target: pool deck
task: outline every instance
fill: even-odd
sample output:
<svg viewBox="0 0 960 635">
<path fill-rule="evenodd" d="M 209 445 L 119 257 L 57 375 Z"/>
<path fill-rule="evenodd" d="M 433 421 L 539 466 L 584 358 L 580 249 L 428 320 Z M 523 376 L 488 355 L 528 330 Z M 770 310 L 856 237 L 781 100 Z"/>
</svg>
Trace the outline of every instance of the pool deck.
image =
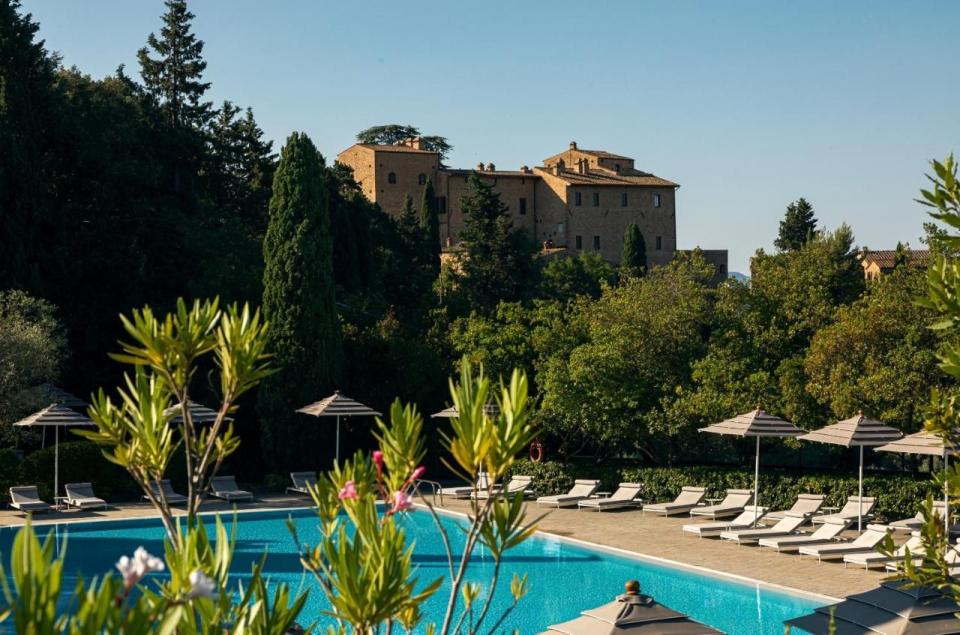
<svg viewBox="0 0 960 635">
<path fill-rule="evenodd" d="M 715 539 L 700 539 L 681 534 L 681 526 L 694 521 L 685 517 L 668 518 L 643 514 L 638 510 L 596 512 L 565 509 L 537 509 L 535 504 L 528 503 L 528 517 L 532 519 L 541 514 L 547 514 L 538 524 L 539 531 L 557 536 L 691 566 L 829 597 L 837 598 L 874 588 L 887 575 L 881 572 L 851 568 L 835 563 L 818 563 L 814 560 L 750 546 L 740 546 Z M 35 516 L 35 523 L 128 519 L 156 516 L 154 509 L 146 504 L 128 503 L 97 511 L 63 511 Z M 264 495 L 253 503 L 241 503 L 236 506 L 239 512 L 300 507 L 307 505 L 307 499 L 297 496 Z M 0 526 L 23 525 L 25 516 L 14 510 L 0 510 Z M 469 511 L 469 502 L 445 498 L 443 510 L 462 514 Z M 201 512 L 231 512 L 233 507 L 227 503 L 205 502 Z"/>
</svg>

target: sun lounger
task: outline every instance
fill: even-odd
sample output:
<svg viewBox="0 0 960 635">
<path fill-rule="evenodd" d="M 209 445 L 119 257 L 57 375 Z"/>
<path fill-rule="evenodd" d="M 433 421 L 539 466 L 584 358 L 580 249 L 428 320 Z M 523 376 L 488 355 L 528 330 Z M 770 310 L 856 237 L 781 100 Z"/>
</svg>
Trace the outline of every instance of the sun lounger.
<svg viewBox="0 0 960 635">
<path fill-rule="evenodd" d="M 715 505 L 696 507 L 690 510 L 690 515 L 708 517 L 714 519 L 722 518 L 736 515 L 741 513 L 744 509 L 753 499 L 753 494 L 752 490 L 746 489 L 727 489 L 725 498 L 719 504 Z"/>
<path fill-rule="evenodd" d="M 875 498 L 871 497 L 863 497 L 862 510 L 858 510 L 858 496 L 849 496 L 844 506 L 839 512 L 832 514 L 813 516 L 812 523 L 817 524 L 827 522 L 828 519 L 843 520 L 857 520 L 858 514 L 862 514 L 862 518 L 866 521 L 872 519 L 872 510 L 875 504 Z"/>
<path fill-rule="evenodd" d="M 529 476 L 518 475 L 512 477 L 505 488 L 495 487 L 491 489 L 487 489 L 481 490 L 470 496 L 478 500 L 484 500 L 493 497 L 504 495 L 510 496 L 517 495 L 526 496 L 532 485 L 533 477 Z"/>
<path fill-rule="evenodd" d="M 774 526 L 766 528 L 740 529 L 723 531 L 720 535 L 721 539 L 737 542 L 739 544 L 747 544 L 754 543 L 763 538 L 793 535 L 801 526 L 807 522 L 806 516 L 789 516 L 784 518 L 777 522 Z"/>
<path fill-rule="evenodd" d="M 644 514 L 648 512 L 667 516 L 687 513 L 695 507 L 697 507 L 706 495 L 706 488 L 700 487 L 691 487 L 687 486 L 682 488 L 681 492 L 674 501 L 643 505 L 642 511 Z"/>
<path fill-rule="evenodd" d="M 805 555 L 815 556 L 819 561 L 841 559 L 848 554 L 863 553 L 873 551 L 877 545 L 887 534 L 890 530 L 887 526 L 870 524 L 865 531 L 852 541 L 837 542 L 824 544 L 801 546 L 798 550 L 801 558 Z"/>
<path fill-rule="evenodd" d="M 64 485 L 66 494 L 65 501 L 68 506 L 80 509 L 94 509 L 98 508 L 102 509 L 107 507 L 106 501 L 100 498 L 95 496 L 91 483 L 86 482 L 84 483 L 73 483 Z"/>
<path fill-rule="evenodd" d="M 479 472 L 475 486 L 461 486 L 440 488 L 439 492 L 441 496 L 449 496 L 456 499 L 466 499 L 471 497 L 475 491 L 484 491 L 489 489 L 489 475 L 485 472 Z"/>
<path fill-rule="evenodd" d="M 211 479 L 210 487 L 212 496 L 231 502 L 248 501 L 254 500 L 251 492 L 239 489 L 233 476 L 216 476 Z"/>
<path fill-rule="evenodd" d="M 286 488 L 286 493 L 295 493 L 309 495 L 309 487 L 316 486 L 317 480 L 317 476 L 316 472 L 308 471 L 306 472 L 294 472 L 290 474 L 293 485 Z"/>
<path fill-rule="evenodd" d="M 574 486 L 565 494 L 538 497 L 536 501 L 537 506 L 543 505 L 559 507 L 576 506 L 580 501 L 588 499 L 599 487 L 600 480 L 576 480 Z"/>
<path fill-rule="evenodd" d="M 906 531 L 910 532 L 919 530 L 922 526 L 924 522 L 923 513 L 919 512 L 913 517 L 899 520 L 889 523 L 889 526 L 896 531 Z M 933 501 L 933 511 L 941 516 L 945 513 L 945 506 L 944 501 Z"/>
<path fill-rule="evenodd" d="M 821 525 L 812 533 L 804 534 L 762 538 L 758 543 L 761 548 L 766 547 L 774 549 L 780 552 L 796 552 L 803 546 L 831 543 L 844 531 L 848 528 L 853 521 L 831 521 Z"/>
<path fill-rule="evenodd" d="M 746 506 L 739 516 L 731 520 L 682 525 L 682 532 L 699 536 L 700 538 L 717 536 L 725 531 L 735 529 L 745 529 L 753 527 L 755 519 L 758 520 L 763 517 L 765 511 L 763 507 Z"/>
<path fill-rule="evenodd" d="M 765 517 L 765 521 L 772 522 L 778 521 L 788 516 L 810 516 L 816 514 L 823 505 L 825 497 L 823 495 L 803 493 L 799 495 L 791 508 L 787 510 L 781 510 L 769 512 Z"/>
<path fill-rule="evenodd" d="M 156 498 L 160 498 L 162 493 L 164 498 L 169 505 L 183 504 L 187 502 L 187 497 L 174 491 L 171 484 L 170 480 L 166 479 L 160 479 L 159 484 L 155 482 L 150 483 L 151 491 Z M 144 495 L 143 498 L 149 500 L 148 496 Z"/>
<path fill-rule="evenodd" d="M 872 550 L 868 552 L 854 553 L 848 554 L 843 557 L 844 566 L 852 564 L 865 567 L 865 569 L 869 569 L 873 566 L 878 565 L 882 566 L 888 563 L 899 562 L 905 560 L 908 549 L 912 557 L 918 555 L 922 556 L 922 538 L 918 535 L 914 535 L 891 555 L 883 554 L 876 550 Z"/>
<path fill-rule="evenodd" d="M 643 501 L 636 499 L 643 487 L 638 483 L 621 482 L 616 491 L 609 498 L 594 498 L 583 500 L 578 503 L 578 509 L 589 509 L 599 511 L 636 507 L 642 504 Z"/>
<path fill-rule="evenodd" d="M 36 486 L 17 486 L 9 488 L 9 493 L 11 500 L 11 507 L 25 513 L 42 512 L 47 512 L 51 510 L 51 506 L 47 503 L 41 500 Z"/>
</svg>

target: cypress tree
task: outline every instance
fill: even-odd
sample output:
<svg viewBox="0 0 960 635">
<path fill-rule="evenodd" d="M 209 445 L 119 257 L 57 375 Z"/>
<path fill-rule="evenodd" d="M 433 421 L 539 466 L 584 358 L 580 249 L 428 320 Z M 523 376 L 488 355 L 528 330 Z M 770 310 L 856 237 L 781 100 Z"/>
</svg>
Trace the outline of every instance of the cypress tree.
<svg viewBox="0 0 960 635">
<path fill-rule="evenodd" d="M 424 234 L 426 243 L 425 256 L 429 258 L 428 267 L 434 276 L 439 275 L 440 261 L 440 250 L 439 207 L 432 181 L 428 178 L 424 187 L 420 210 L 420 227 Z"/>
<path fill-rule="evenodd" d="M 811 239 L 816 231 L 817 223 L 812 205 L 802 197 L 787 207 L 784 218 L 780 223 L 778 237 L 775 241 L 775 246 L 782 251 L 794 251 L 798 250 Z"/>
<path fill-rule="evenodd" d="M 624 237 L 620 268 L 622 275 L 640 277 L 644 276 L 647 270 L 647 258 L 645 241 L 639 227 L 635 224 L 631 223 L 627 228 Z"/>
<path fill-rule="evenodd" d="M 262 443 L 268 466 L 275 469 L 318 468 L 318 424 L 298 419 L 294 409 L 330 394 L 337 386 L 342 374 L 343 358 L 341 332 L 335 307 L 329 210 L 322 158 L 309 138 L 304 133 L 293 133 L 283 147 L 275 175 L 269 209 L 269 222 L 263 245 L 265 263 L 263 301 L 264 315 L 270 323 L 269 344 L 278 372 L 264 381 L 259 390 L 258 409 L 261 415 Z"/>
</svg>

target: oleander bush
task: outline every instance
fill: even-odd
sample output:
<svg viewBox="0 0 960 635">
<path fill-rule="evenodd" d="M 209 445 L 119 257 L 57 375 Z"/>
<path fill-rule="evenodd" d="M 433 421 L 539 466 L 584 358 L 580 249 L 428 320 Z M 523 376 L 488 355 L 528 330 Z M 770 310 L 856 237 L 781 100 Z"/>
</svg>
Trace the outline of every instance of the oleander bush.
<svg viewBox="0 0 960 635">
<path fill-rule="evenodd" d="M 523 458 L 512 467 L 512 474 L 528 474 L 534 476 L 534 490 L 537 495 L 551 495 L 567 491 L 577 478 L 600 478 L 602 490 L 614 491 L 618 482 L 639 482 L 643 487 L 641 498 L 652 501 L 671 500 L 684 485 L 707 486 L 709 496 L 722 496 L 726 488 L 753 488 L 753 469 L 712 466 L 653 467 L 631 465 L 627 463 L 607 462 L 603 464 L 550 461 L 538 463 Z M 763 506 L 783 509 L 791 506 L 798 493 L 816 493 L 826 495 L 827 505 L 841 506 L 848 495 L 856 495 L 858 486 L 856 474 L 836 473 L 813 473 L 796 470 L 765 468 L 760 473 L 760 501 Z M 921 503 L 928 495 L 939 496 L 936 486 L 929 478 L 900 473 L 867 474 L 864 479 L 864 495 L 877 497 L 876 516 L 885 521 L 912 516 L 917 513 Z"/>
</svg>

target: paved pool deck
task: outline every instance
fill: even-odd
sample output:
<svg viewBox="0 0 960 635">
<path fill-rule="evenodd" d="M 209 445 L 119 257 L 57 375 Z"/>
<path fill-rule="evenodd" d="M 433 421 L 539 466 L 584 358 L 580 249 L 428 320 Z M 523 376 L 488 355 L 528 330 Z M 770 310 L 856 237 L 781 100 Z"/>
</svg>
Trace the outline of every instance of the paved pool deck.
<svg viewBox="0 0 960 635">
<path fill-rule="evenodd" d="M 814 560 L 750 546 L 740 546 L 715 539 L 700 539 L 682 534 L 681 526 L 694 521 L 685 517 L 668 518 L 643 514 L 638 510 L 599 512 L 538 508 L 532 503 L 528 503 L 528 519 L 546 513 L 538 524 L 539 530 L 545 533 L 736 576 L 765 583 L 836 598 L 874 588 L 887 574 L 851 568 L 835 563 L 818 563 Z M 66 510 L 35 516 L 35 524 L 151 517 L 157 514 L 148 504 L 129 503 L 117 505 L 105 510 L 87 511 Z M 299 496 L 264 495 L 252 503 L 242 503 L 235 506 L 239 512 L 269 509 L 286 509 L 307 506 L 307 499 Z M 0 526 L 15 526 L 24 524 L 24 516 L 14 510 L 0 510 Z M 469 512 L 469 502 L 445 497 L 442 509 L 461 514 Z M 232 512 L 234 506 L 219 502 L 205 502 L 201 512 Z"/>
</svg>

